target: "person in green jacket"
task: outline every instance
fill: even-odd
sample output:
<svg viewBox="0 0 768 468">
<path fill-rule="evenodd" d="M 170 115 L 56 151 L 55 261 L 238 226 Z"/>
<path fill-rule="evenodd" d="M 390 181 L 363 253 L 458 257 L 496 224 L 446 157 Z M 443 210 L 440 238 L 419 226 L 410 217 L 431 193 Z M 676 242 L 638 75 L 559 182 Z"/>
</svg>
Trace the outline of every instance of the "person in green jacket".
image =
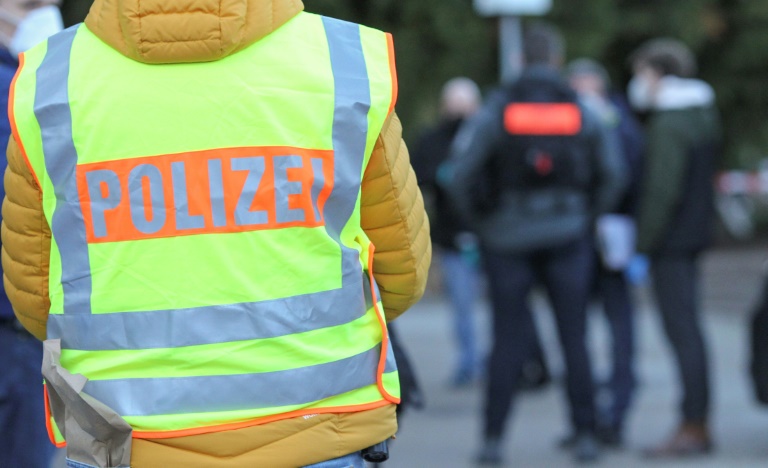
<svg viewBox="0 0 768 468">
<path fill-rule="evenodd" d="M 699 455 L 711 451 L 713 445 L 709 429 L 710 396 L 707 351 L 700 323 L 698 259 L 710 242 L 714 216 L 712 183 L 715 164 L 721 150 L 721 126 L 715 104 L 715 93 L 708 84 L 695 78 L 696 64 L 693 53 L 681 42 L 671 39 L 654 39 L 642 45 L 631 57 L 634 75 L 629 86 L 629 99 L 634 108 L 648 113 L 647 130 L 647 151 L 638 219 L 638 251 L 650 258 L 654 291 L 666 334 L 675 355 L 683 390 L 680 425 L 670 438 L 647 451 L 646 456 L 657 457 Z"/>
</svg>

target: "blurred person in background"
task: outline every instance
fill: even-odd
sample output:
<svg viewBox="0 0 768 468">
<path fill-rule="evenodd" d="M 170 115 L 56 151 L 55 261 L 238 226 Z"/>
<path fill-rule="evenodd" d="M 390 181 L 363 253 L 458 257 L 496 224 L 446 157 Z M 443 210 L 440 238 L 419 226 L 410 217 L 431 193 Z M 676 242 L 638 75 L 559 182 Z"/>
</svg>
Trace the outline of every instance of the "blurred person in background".
<svg viewBox="0 0 768 468">
<path fill-rule="evenodd" d="M 0 373 L 0 467 L 48 468 L 54 452 L 54 446 L 49 442 L 46 430 L 42 380 L 40 374 L 43 351 L 41 343 L 25 330 L 15 317 L 4 287 L 0 283 L 0 351 L 4 364 Z M 63 28 L 57 0 L 43 1 L 1 0 L 0 5 L 0 85 L 2 89 L 0 107 L 4 110 L 0 119 L 0 146 L 5 150 L 11 133 L 10 122 L 7 115 L 9 89 L 18 65 L 17 56 Z M 9 203 L 2 212 L 12 214 L 23 208 Z M 0 165 L 4 172 L 7 162 L 3 150 Z M 0 198 L 5 196 L 4 182 L 0 180 Z"/>
<path fill-rule="evenodd" d="M 644 148 L 644 136 L 641 126 L 624 99 L 611 91 L 610 79 L 605 68 L 594 60 L 583 58 L 572 61 L 566 68 L 566 75 L 571 86 L 578 94 L 582 103 L 594 113 L 616 138 L 628 172 L 629 182 L 624 195 L 616 208 L 598 218 L 596 227 L 597 245 L 596 272 L 593 292 L 607 319 L 611 337 L 612 369 L 606 383 L 600 385 L 598 393 L 598 413 L 597 434 L 600 441 L 609 446 L 618 446 L 622 444 L 625 418 L 630 405 L 636 380 L 633 367 L 634 343 L 634 305 L 625 271 L 635 252 L 635 223 Z"/>
<path fill-rule="evenodd" d="M 396 362 L 388 345 L 387 322 L 397 318 L 423 295 L 431 254 L 428 223 L 395 110 L 397 84 L 391 36 L 360 25 L 302 12 L 304 3 L 294 0 L 178 0 L 171 3 L 96 0 L 84 23 L 52 36 L 47 43 L 26 51 L 12 91 L 13 135 L 8 145 L 2 247 L 8 296 L 19 322 L 44 343 L 43 368 L 57 443 L 66 438 L 68 466 L 343 467 L 363 468 L 363 450 L 390 438 L 397 430 L 395 413 L 400 394 Z"/>
<path fill-rule="evenodd" d="M 469 78 L 459 77 L 450 80 L 443 86 L 440 101 L 440 122 L 424 132 L 413 147 L 411 161 L 426 200 L 430 217 L 432 244 L 438 247 L 442 288 L 449 301 L 453 316 L 453 335 L 459 351 L 450 380 L 451 386 L 460 387 L 468 385 L 481 375 L 482 363 L 478 347 L 475 315 L 479 284 L 479 254 L 476 237 L 461 219 L 446 193 L 437 183 L 439 167 L 448 158 L 451 144 L 462 122 L 477 111 L 482 101 L 481 93 L 476 83 Z"/>
<path fill-rule="evenodd" d="M 535 346 L 535 328 L 528 302 L 531 290 L 536 282 L 541 282 L 546 290 L 554 312 L 567 370 L 566 384 L 575 459 L 582 461 L 592 461 L 599 457 L 599 446 L 595 437 L 596 423 L 594 383 L 585 340 L 586 312 L 594 260 L 591 235 L 593 218 L 613 208 L 624 188 L 624 170 L 620 155 L 609 133 L 592 112 L 578 103 L 577 96 L 560 75 L 564 57 L 564 42 L 559 32 L 548 25 L 535 24 L 524 35 L 525 70 L 519 79 L 491 94 L 479 112 L 462 126 L 454 143 L 450 165 L 444 183 L 454 202 L 480 238 L 484 264 L 488 276 L 493 312 L 493 339 L 483 417 L 483 441 L 477 460 L 484 464 L 501 464 L 504 429 L 524 364 Z"/>
<path fill-rule="evenodd" d="M 679 426 L 669 439 L 645 452 L 650 457 L 673 457 L 708 453 L 713 446 L 710 430 L 710 384 L 707 353 L 701 325 L 699 296 L 699 257 L 710 244 L 713 224 L 713 180 L 715 165 L 721 151 L 721 126 L 713 89 L 706 83 L 694 77 L 697 71 L 695 58 L 691 50 L 679 40 L 663 38 L 649 41 L 639 47 L 629 59 L 634 73 L 627 90 L 631 105 L 638 111 L 647 113 L 647 150 L 638 218 L 638 251 L 650 257 L 653 286 L 665 333 L 676 358 L 682 389 Z"/>
</svg>

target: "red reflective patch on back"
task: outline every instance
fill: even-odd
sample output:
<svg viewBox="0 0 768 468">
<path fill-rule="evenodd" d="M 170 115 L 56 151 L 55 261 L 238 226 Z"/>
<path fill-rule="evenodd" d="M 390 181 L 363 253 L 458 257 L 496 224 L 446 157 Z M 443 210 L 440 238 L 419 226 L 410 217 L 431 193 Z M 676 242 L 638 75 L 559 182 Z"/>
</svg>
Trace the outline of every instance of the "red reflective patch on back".
<svg viewBox="0 0 768 468">
<path fill-rule="evenodd" d="M 553 161 L 551 155 L 544 153 L 540 153 L 535 156 L 534 162 L 534 166 L 536 171 L 540 176 L 544 176 L 549 175 L 552 171 L 554 167 Z"/>
<path fill-rule="evenodd" d="M 231 233 L 292 227 L 315 227 L 324 225 L 323 209 L 333 189 L 334 173 L 333 151 L 286 147 L 240 147 L 153 156 L 78 165 L 76 178 L 88 243 L 101 243 L 217 233 Z M 159 176 L 152 180 L 148 177 L 141 177 L 140 201 L 131 207 L 129 184 L 129 174 L 139 166 L 151 166 Z M 186 205 L 176 208 L 174 186 L 178 192 L 184 187 L 178 177 L 174 180 L 172 163 L 183 163 L 183 177 L 186 188 Z M 119 181 L 119 193 L 110 193 L 109 183 L 96 179 L 93 187 L 89 187 L 88 173 L 107 172 Z M 233 163 L 236 159 L 259 160 L 261 173 L 256 178 L 253 170 L 237 169 Z M 150 222 L 158 221 L 159 229 L 149 234 L 141 231 L 134 217 Z M 281 208 L 295 213 L 304 213 L 301 221 L 281 221 L 278 212 Z M 293 157 L 298 164 L 276 172 L 276 160 L 283 156 Z M 244 223 L 236 217 L 249 212 L 263 212 L 263 221 Z M 291 188 L 283 198 L 278 199 L 275 181 L 277 177 Z M 193 227 L 186 226 L 180 220 L 183 216 L 196 218 L 201 225 Z M 221 168 L 221 174 L 209 174 L 212 161 Z M 103 201 L 114 196 L 114 204 L 105 207 Z M 152 200 L 153 193 L 162 203 Z M 102 199 L 92 201 L 92 195 Z M 215 188 L 211 180 L 217 180 Z M 98 221 L 94 227 L 95 216 Z"/>
<path fill-rule="evenodd" d="M 506 107 L 504 113 L 504 126 L 507 132 L 514 135 L 571 136 L 578 134 L 582 127 L 582 118 L 580 109 L 577 105 L 570 103 L 513 103 Z"/>
</svg>

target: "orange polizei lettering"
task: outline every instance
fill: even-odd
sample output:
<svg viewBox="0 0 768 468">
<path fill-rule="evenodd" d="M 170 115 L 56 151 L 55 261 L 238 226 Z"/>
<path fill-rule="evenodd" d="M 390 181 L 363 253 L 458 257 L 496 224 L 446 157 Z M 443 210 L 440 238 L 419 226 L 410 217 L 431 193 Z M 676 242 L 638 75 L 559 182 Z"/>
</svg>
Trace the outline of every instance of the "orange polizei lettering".
<svg viewBox="0 0 768 468">
<path fill-rule="evenodd" d="M 315 227 L 324 225 L 323 208 L 333 188 L 334 172 L 333 151 L 283 147 L 243 147 L 144 157 L 77 165 L 78 190 L 89 244 L 214 233 L 228 233 L 291 227 Z"/>
</svg>

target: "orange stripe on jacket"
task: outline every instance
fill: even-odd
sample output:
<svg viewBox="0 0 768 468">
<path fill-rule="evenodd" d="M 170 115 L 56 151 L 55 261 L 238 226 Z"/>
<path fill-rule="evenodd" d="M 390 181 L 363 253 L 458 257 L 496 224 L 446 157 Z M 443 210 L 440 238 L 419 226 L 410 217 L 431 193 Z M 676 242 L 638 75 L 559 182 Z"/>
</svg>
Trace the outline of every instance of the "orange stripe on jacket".
<svg viewBox="0 0 768 468">
<path fill-rule="evenodd" d="M 578 134 L 582 127 L 582 118 L 580 109 L 577 105 L 570 103 L 511 103 L 504 110 L 504 126 L 508 133 L 515 135 L 535 135 L 572 136 Z"/>
<path fill-rule="evenodd" d="M 389 64 L 392 86 L 392 95 L 388 114 L 391 114 L 394 110 L 398 95 L 399 90 L 398 86 L 397 72 L 396 68 L 395 53 L 393 37 L 390 33 L 386 33 L 386 37 L 388 46 Z"/>
</svg>

